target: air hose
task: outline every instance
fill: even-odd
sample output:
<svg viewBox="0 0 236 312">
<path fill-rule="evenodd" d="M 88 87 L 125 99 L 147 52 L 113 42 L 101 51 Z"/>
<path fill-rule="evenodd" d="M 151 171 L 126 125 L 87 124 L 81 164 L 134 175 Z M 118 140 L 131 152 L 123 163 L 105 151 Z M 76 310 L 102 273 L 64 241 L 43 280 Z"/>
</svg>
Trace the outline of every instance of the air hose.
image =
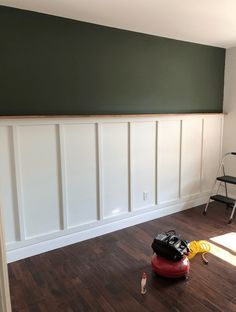
<svg viewBox="0 0 236 312">
<path fill-rule="evenodd" d="M 202 240 L 198 241 L 191 241 L 188 246 L 190 250 L 190 252 L 188 256 L 189 259 L 191 259 L 198 253 L 202 253 L 201 257 L 202 257 L 203 262 L 206 264 L 208 264 L 208 260 L 205 258 L 205 254 L 209 252 L 211 248 L 210 244 L 206 241 Z"/>
</svg>

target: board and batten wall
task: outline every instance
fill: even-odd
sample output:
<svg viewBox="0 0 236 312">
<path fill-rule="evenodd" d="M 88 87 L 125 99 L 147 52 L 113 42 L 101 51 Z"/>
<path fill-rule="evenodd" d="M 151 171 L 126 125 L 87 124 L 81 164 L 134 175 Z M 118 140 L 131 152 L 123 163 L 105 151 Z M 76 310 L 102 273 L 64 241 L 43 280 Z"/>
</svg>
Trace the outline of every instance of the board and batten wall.
<svg viewBox="0 0 236 312">
<path fill-rule="evenodd" d="M 92 117 L 0 119 L 0 195 L 4 212 L 8 262 L 13 261 L 93 237 L 198 205 L 205 202 L 215 176 L 221 154 L 223 114 L 149 116 L 116 116 Z"/>
</svg>

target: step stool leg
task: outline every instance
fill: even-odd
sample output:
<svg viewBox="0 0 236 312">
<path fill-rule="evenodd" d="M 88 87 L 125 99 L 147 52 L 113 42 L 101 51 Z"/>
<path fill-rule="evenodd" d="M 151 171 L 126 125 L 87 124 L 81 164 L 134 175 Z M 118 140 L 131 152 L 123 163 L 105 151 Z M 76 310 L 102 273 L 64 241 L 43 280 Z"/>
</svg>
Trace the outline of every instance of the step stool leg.
<svg viewBox="0 0 236 312">
<path fill-rule="evenodd" d="M 235 203 L 232 210 L 229 220 L 228 224 L 229 222 L 229 225 L 232 221 L 236 207 L 236 201 Z"/>
<path fill-rule="evenodd" d="M 226 197 L 228 197 L 227 183 L 225 181 L 224 184 Z M 222 166 L 223 172 L 224 177 L 226 175 L 225 170 L 224 163 Z"/>
<path fill-rule="evenodd" d="M 213 193 L 215 187 L 217 183 L 217 180 L 215 180 L 215 182 L 212 187 L 210 195 L 207 203 L 203 212 L 204 216 L 206 215 L 208 206 L 209 206 L 211 199 L 211 197 Z M 221 183 L 220 181 L 217 191 L 216 195 L 217 194 L 218 194 Z M 221 165 L 218 171 L 219 172 L 221 168 Z"/>
<path fill-rule="evenodd" d="M 221 183 L 220 181 L 217 189 L 216 194 L 218 194 L 222 184 L 222 181 Z M 217 183 L 216 181 L 215 186 Z M 213 189 L 212 192 L 213 194 Z M 211 195 L 212 195 L 212 194 L 211 193 Z"/>
<path fill-rule="evenodd" d="M 211 198 L 210 198 L 212 195 L 215 187 L 217 183 L 217 181 L 216 179 L 211 190 L 208 202 L 207 203 L 203 212 L 203 215 L 206 215 L 207 211 Z M 218 193 L 221 183 L 220 182 L 217 190 L 217 194 Z"/>
<path fill-rule="evenodd" d="M 206 215 L 207 211 L 210 201 L 210 196 L 209 199 L 206 205 L 204 210 L 203 215 Z"/>
</svg>

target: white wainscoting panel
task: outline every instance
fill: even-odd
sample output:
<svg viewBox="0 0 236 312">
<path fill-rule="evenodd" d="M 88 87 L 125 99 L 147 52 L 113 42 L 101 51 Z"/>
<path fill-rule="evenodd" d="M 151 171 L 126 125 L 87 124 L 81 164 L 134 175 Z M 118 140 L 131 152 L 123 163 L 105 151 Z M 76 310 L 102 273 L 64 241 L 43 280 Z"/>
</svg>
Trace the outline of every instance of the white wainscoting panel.
<svg viewBox="0 0 236 312">
<path fill-rule="evenodd" d="M 25 230 L 25 234 L 28 238 L 53 232 L 60 230 L 61 217 L 60 213 L 61 209 L 59 182 L 58 163 L 59 162 L 58 135 L 56 126 L 51 125 L 21 126 L 17 129 L 18 134 L 19 156 L 19 166 L 21 186 L 24 222 Z"/>
<path fill-rule="evenodd" d="M 17 222 L 17 213 L 16 190 L 15 186 L 14 165 L 13 141 L 12 138 L 12 128 L 8 126 L 5 127 L 1 126 L 0 129 L 0 149 L 1 153 L 0 162 L 0 188 L 1 204 L 3 207 L 4 213 L 6 237 L 6 242 L 9 243 L 15 242 L 19 237 L 19 228 Z"/>
<path fill-rule="evenodd" d="M 136 122 L 131 124 L 131 154 L 132 182 L 132 195 L 133 209 L 138 209 L 143 207 L 155 205 L 156 191 L 156 122 Z"/>
<path fill-rule="evenodd" d="M 5 224 L 8 260 L 12 261 L 83 240 L 145 221 L 205 203 L 221 157 L 223 122 L 223 114 L 195 114 L 191 115 L 105 116 L 37 118 L 12 118 L 0 119 L 0 198 L 3 208 Z"/>
<path fill-rule="evenodd" d="M 181 163 L 181 196 L 187 196 L 200 193 L 201 171 L 202 146 L 202 137 L 203 119 L 189 119 L 182 121 L 182 140 Z"/>
<path fill-rule="evenodd" d="M 75 125 L 64 125 L 64 146 L 65 168 L 66 185 L 67 209 L 68 227 L 72 227 L 78 225 L 91 222 L 97 220 L 98 211 L 97 202 L 97 173 L 96 130 L 96 124 L 79 124 Z"/>
<path fill-rule="evenodd" d="M 214 182 L 219 165 L 221 157 L 221 141 L 219 138 L 222 132 L 223 123 L 222 118 L 218 117 L 209 116 L 204 119 L 203 142 L 203 149 L 202 172 L 202 179 L 201 183 L 202 191 L 206 192 L 211 190 Z"/>
<path fill-rule="evenodd" d="M 181 121 L 177 120 L 171 121 L 158 121 L 158 145 L 157 149 L 158 157 L 157 156 L 158 164 L 158 193 L 157 197 L 158 199 L 158 203 L 169 202 L 167 201 L 175 200 L 179 198 L 179 185 L 180 163 L 180 139 Z"/>
<path fill-rule="evenodd" d="M 101 140 L 102 161 L 103 193 L 103 214 L 104 218 L 109 217 L 128 212 L 129 208 L 129 184 L 128 186 L 129 178 L 129 164 L 128 127 L 128 123 L 108 123 L 102 125 Z"/>
</svg>

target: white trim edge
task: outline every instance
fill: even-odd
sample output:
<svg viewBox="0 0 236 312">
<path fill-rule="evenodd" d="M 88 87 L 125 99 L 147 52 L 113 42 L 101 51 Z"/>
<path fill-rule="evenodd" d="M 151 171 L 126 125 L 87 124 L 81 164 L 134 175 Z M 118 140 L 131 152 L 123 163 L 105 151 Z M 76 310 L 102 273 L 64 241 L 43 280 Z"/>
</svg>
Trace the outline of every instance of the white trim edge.
<svg viewBox="0 0 236 312">
<path fill-rule="evenodd" d="M 3 220 L 1 211 L 2 209 L 0 205 L 0 312 L 10 312 L 11 310 L 10 292 L 9 289 L 8 272 L 7 268 L 6 257 L 5 245 L 4 232 L 2 221 Z"/>
</svg>

